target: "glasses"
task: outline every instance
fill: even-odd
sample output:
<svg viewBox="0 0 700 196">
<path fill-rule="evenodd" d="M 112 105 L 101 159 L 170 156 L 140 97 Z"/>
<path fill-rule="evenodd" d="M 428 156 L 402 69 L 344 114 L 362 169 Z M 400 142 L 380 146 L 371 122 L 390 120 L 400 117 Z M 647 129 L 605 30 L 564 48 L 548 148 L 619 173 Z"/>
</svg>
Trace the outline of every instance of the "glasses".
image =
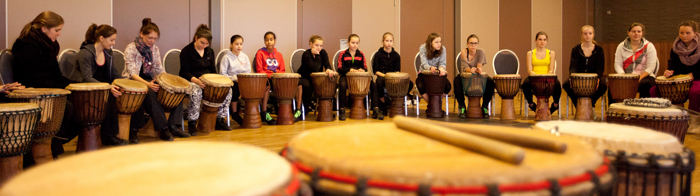
<svg viewBox="0 0 700 196">
<path fill-rule="evenodd" d="M 477 45 L 480 43 L 476 42 L 468 42 L 469 45 Z"/>
</svg>

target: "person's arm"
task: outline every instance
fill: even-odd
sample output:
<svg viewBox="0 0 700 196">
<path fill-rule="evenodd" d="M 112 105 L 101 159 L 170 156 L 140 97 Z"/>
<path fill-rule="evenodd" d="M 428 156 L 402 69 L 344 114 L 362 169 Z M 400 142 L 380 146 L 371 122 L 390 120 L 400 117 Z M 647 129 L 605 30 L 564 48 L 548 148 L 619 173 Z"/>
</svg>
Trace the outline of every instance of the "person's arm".
<svg viewBox="0 0 700 196">
<path fill-rule="evenodd" d="M 325 49 L 323 49 L 319 52 L 321 59 L 320 57 L 322 66 L 324 68 L 324 72 L 326 70 L 333 70 L 333 68 L 330 63 L 329 59 L 328 54 Z"/>
<path fill-rule="evenodd" d="M 623 66 L 624 57 L 623 56 L 623 52 L 624 42 L 619 44 L 616 50 L 615 56 L 614 67 L 616 73 L 621 74 L 625 73 Z"/>
<path fill-rule="evenodd" d="M 378 62 L 380 61 L 378 60 L 380 55 L 375 55 L 373 59 L 371 59 L 372 61 L 371 66 L 372 64 L 373 71 L 375 72 L 374 74 L 378 76 L 384 76 L 384 74 L 380 68 L 382 68 L 381 67 Z M 379 52 L 374 52 L 377 53 Z"/>
<path fill-rule="evenodd" d="M 427 50 L 424 48 L 426 47 L 420 47 L 419 52 L 419 56 L 421 63 L 419 72 L 427 70 L 431 70 L 431 66 L 429 65 L 427 61 L 428 61 L 427 56 Z"/>
<path fill-rule="evenodd" d="M 394 59 L 393 64 L 391 70 L 394 72 L 401 72 L 401 58 L 399 54 L 397 52 L 396 55 L 397 53 L 395 60 Z"/>
<path fill-rule="evenodd" d="M 349 65 L 345 65 L 344 62 L 343 57 L 346 51 L 342 51 L 338 56 L 340 56 L 336 60 L 338 63 L 338 72 L 342 75 L 344 75 L 350 71 L 351 67 Z"/>
<path fill-rule="evenodd" d="M 573 73 L 579 73 L 581 72 L 577 69 L 578 67 L 578 60 L 580 57 L 578 54 L 576 47 L 579 45 L 577 45 L 571 50 L 570 59 L 569 71 L 570 75 Z"/>
<path fill-rule="evenodd" d="M 208 53 L 210 57 L 209 64 L 211 66 L 208 66 L 209 73 L 213 73 L 218 74 L 216 70 L 216 56 L 214 51 L 210 47 L 206 47 L 208 48 L 204 49 L 209 51 Z"/>
<path fill-rule="evenodd" d="M 551 74 L 556 74 L 554 73 L 556 61 L 555 52 L 550 50 L 550 63 L 548 73 Z"/>
<path fill-rule="evenodd" d="M 277 59 L 278 61 L 278 71 L 275 73 L 285 73 L 285 68 L 286 66 L 283 55 L 281 53 L 277 53 L 275 58 L 279 58 Z"/>
<path fill-rule="evenodd" d="M 646 57 L 646 67 L 645 71 L 647 74 L 645 75 L 650 75 L 654 76 L 657 62 L 658 62 L 657 53 L 657 52 L 653 44 L 652 43 L 648 43 Z M 640 78 L 644 78 L 642 77 L 640 76 Z"/>
<path fill-rule="evenodd" d="M 596 66 L 597 72 L 597 74 L 599 78 L 603 78 L 605 70 L 605 54 L 602 48 L 602 46 L 596 55 L 600 55 L 596 58 L 596 62 L 594 62 Z M 595 46 L 598 47 L 600 46 Z"/>
<path fill-rule="evenodd" d="M 183 78 L 189 81 L 193 81 L 193 78 L 197 79 L 191 72 L 191 70 L 192 62 L 191 62 L 188 54 L 186 54 L 187 52 L 187 47 L 185 47 L 181 52 L 179 55 L 180 57 L 180 68 L 179 75 Z"/>
<path fill-rule="evenodd" d="M 533 70 L 532 60 L 532 56 L 534 55 L 532 51 L 528 51 L 527 54 L 527 58 L 526 56 L 527 61 L 526 62 L 527 68 L 529 75 L 533 75 L 535 74 Z"/>
<path fill-rule="evenodd" d="M 225 56 L 221 59 L 219 66 L 220 74 L 227 77 L 233 81 L 237 81 L 237 78 L 232 76 L 232 75 L 236 75 L 231 73 L 229 73 L 233 70 L 231 62 L 236 60 L 234 59 L 229 59 L 231 58 L 227 55 L 223 55 Z"/>
<path fill-rule="evenodd" d="M 363 68 L 362 66 L 361 70 L 362 68 L 365 73 L 368 69 L 366 62 L 367 61 L 366 57 L 363 52 L 358 50 L 362 57 Z"/>
<path fill-rule="evenodd" d="M 256 73 L 266 73 L 267 75 L 266 67 L 266 63 L 264 59 L 264 54 L 263 56 L 262 50 L 258 50 L 255 56 L 255 63 Z"/>
<path fill-rule="evenodd" d="M 302 55 L 302 63 L 297 72 L 301 75 L 302 78 L 308 78 L 312 72 L 316 71 L 318 70 L 314 70 L 315 64 L 317 63 L 313 57 L 313 54 L 310 52 L 304 52 Z M 318 64 L 319 68 L 323 68 L 323 66 Z M 323 58 L 318 58 L 321 59 Z"/>
<path fill-rule="evenodd" d="M 125 69 L 123 75 L 127 76 L 131 76 L 133 80 L 134 75 L 138 76 L 142 65 L 142 61 L 141 61 L 143 57 L 140 57 L 140 56 L 136 48 L 131 45 L 128 45 L 124 52 L 125 54 L 125 65 L 126 63 Z"/>
<path fill-rule="evenodd" d="M 446 49 L 443 45 L 442 47 L 442 52 L 439 57 L 438 66 L 438 68 L 446 71 Z"/>
<path fill-rule="evenodd" d="M 153 64 L 153 70 L 155 74 L 154 76 L 156 76 L 162 73 L 166 73 L 166 71 L 162 62 L 159 49 L 158 47 L 154 45 L 152 50 Z"/>
<path fill-rule="evenodd" d="M 83 81 L 89 83 L 94 83 L 101 82 L 93 78 L 92 71 L 92 64 L 94 57 L 89 50 L 81 50 L 78 54 L 78 58 L 77 62 L 80 70 L 83 77 Z"/>
<path fill-rule="evenodd" d="M 477 52 L 477 70 L 481 73 L 483 74 L 483 66 L 487 64 L 484 51 L 480 49 L 478 49 Z"/>
</svg>

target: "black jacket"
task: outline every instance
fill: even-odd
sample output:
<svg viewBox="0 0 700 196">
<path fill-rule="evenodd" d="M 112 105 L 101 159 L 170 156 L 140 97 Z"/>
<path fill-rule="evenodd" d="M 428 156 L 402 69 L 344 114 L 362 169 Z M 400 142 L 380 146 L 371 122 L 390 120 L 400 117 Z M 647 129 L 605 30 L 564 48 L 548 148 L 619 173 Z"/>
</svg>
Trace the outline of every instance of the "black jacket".
<svg viewBox="0 0 700 196">
<path fill-rule="evenodd" d="M 65 88 L 70 82 L 67 78 L 63 76 L 58 63 L 57 57 L 60 47 L 58 42 L 52 42 L 40 29 L 30 30 L 29 35 L 22 38 L 18 38 L 12 46 L 12 52 L 14 57 L 12 62 L 13 76 L 14 80 L 28 87 L 41 88 Z"/>
<path fill-rule="evenodd" d="M 180 76 L 189 81 L 193 77 L 200 78 L 203 74 L 212 73 L 216 73 L 215 62 L 215 55 L 213 50 L 210 46 L 204 49 L 204 53 L 201 57 L 194 47 L 194 43 L 193 41 L 181 50 L 180 57 L 180 64 L 181 66 L 179 74 Z"/>
<path fill-rule="evenodd" d="M 349 49 L 348 49 L 344 51 L 343 51 L 339 54 L 339 58 L 334 60 L 338 61 L 338 72 L 341 76 L 345 76 L 351 69 L 364 69 L 366 72 L 367 70 L 366 60 L 363 53 L 358 49 L 355 54 L 354 59 L 352 57 L 349 51 Z"/>
<path fill-rule="evenodd" d="M 677 54 L 672 50 L 671 49 L 670 56 L 670 61 L 668 66 L 668 70 L 672 70 L 674 71 L 673 75 L 686 74 L 692 73 L 695 80 L 696 79 L 700 79 L 700 61 L 699 61 L 695 64 L 691 66 L 686 65 L 681 62 L 680 59 L 679 55 Z"/>
<path fill-rule="evenodd" d="M 603 76 L 605 69 L 605 59 L 604 52 L 602 47 L 596 44 L 592 53 L 590 57 L 586 57 L 581 47 L 581 43 L 572 48 L 569 71 L 571 73 L 596 73 L 599 78 L 603 78 Z"/>
<path fill-rule="evenodd" d="M 319 72 L 323 72 L 327 69 L 332 69 L 329 61 L 327 52 L 323 48 L 319 53 L 319 55 L 314 56 L 311 51 L 311 49 L 307 49 L 302 56 L 302 62 L 301 66 L 298 71 L 302 78 L 311 79 L 310 73 Z"/>
<path fill-rule="evenodd" d="M 80 50 L 77 57 L 77 66 L 82 76 L 83 82 L 93 83 L 100 82 L 112 83 L 113 80 L 117 78 L 121 78 L 121 75 L 113 64 L 112 57 L 113 53 L 112 49 L 105 49 L 103 50 L 105 61 L 102 66 L 98 66 L 96 60 L 96 49 L 94 44 L 89 44 L 84 41 L 81 45 Z"/>
<path fill-rule="evenodd" d="M 389 53 L 386 52 L 383 47 L 380 47 L 377 53 L 374 55 L 372 64 L 373 72 L 380 72 L 385 74 L 391 72 L 401 72 L 401 62 L 400 55 L 392 47 L 392 51 Z"/>
</svg>

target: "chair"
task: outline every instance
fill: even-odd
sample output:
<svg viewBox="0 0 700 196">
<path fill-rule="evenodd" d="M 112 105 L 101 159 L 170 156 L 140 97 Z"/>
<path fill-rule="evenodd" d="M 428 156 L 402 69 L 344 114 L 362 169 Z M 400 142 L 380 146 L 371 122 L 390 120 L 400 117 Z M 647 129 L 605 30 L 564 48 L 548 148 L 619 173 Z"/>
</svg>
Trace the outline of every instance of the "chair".
<svg viewBox="0 0 700 196">
<path fill-rule="evenodd" d="M 172 49 L 167 52 L 163 58 L 163 65 L 167 73 L 169 73 L 175 75 L 179 75 L 180 67 L 180 59 L 179 55 L 181 51 L 182 50 L 176 49 Z M 186 79 L 186 80 L 190 81 L 187 79 Z"/>
<path fill-rule="evenodd" d="M 420 65 L 421 65 L 420 53 L 417 53 L 414 60 L 414 69 L 416 72 L 416 74 L 419 74 Z M 419 96 L 420 93 L 415 93 L 416 99 L 416 115 L 419 116 L 420 94 Z M 448 100 L 449 102 L 448 96 L 450 95 L 445 95 L 445 110 L 446 116 L 449 116 L 449 105 Z M 417 85 L 417 84 L 415 85 L 416 87 Z M 417 86 L 416 88 L 417 91 Z"/>
<path fill-rule="evenodd" d="M 368 67 L 368 71 L 372 74 L 373 78 L 373 81 L 377 82 L 376 81 L 377 75 L 376 77 L 375 72 L 373 69 L 373 62 L 374 57 L 378 52 L 379 51 L 375 51 L 371 56 L 369 60 Z M 404 97 L 404 116 L 406 116 L 408 115 L 407 112 L 408 111 L 407 106 L 407 97 Z M 384 89 L 383 90 L 386 94 L 386 89 Z"/>
<path fill-rule="evenodd" d="M 289 66 L 292 73 L 297 73 L 299 68 L 301 67 L 303 53 L 306 51 L 303 49 L 296 49 L 292 54 L 290 60 L 290 64 Z M 292 99 L 292 104 L 295 110 L 296 108 L 296 99 Z M 305 113 L 305 108 L 302 101 L 302 108 L 301 106 L 302 113 L 306 114 Z M 305 120 L 305 115 L 302 115 L 302 120 Z"/>
<path fill-rule="evenodd" d="M 117 49 L 111 49 L 113 50 L 113 54 L 112 59 L 113 59 L 113 63 L 119 73 L 123 73 L 123 72 L 125 68 L 125 60 L 126 62 L 125 56 L 123 52 Z"/>
<path fill-rule="evenodd" d="M 502 74 L 519 74 L 519 70 L 520 66 L 519 60 L 516 54 L 512 51 L 508 49 L 504 49 L 499 51 L 494 55 L 493 60 L 494 73 L 497 75 Z M 520 93 L 520 101 L 522 102 L 523 95 Z M 491 103 L 494 103 L 495 97 L 495 93 Z M 521 116 L 522 114 L 522 104 L 521 106 Z"/>
<path fill-rule="evenodd" d="M 461 62 L 460 60 L 461 52 L 459 52 L 456 57 L 455 60 L 455 74 L 456 76 L 460 76 L 461 74 L 460 67 L 461 69 Z M 457 94 L 453 93 L 455 99 L 453 99 L 454 111 L 458 113 L 459 111 L 458 112 L 459 107 L 457 107 L 457 104 L 456 95 Z M 454 89 L 455 91 L 459 89 Z M 455 82 L 459 82 L 457 81 L 452 81 Z"/>
<path fill-rule="evenodd" d="M 215 64 L 216 65 L 215 68 L 217 73 L 221 73 L 220 66 L 219 66 L 222 59 L 225 55 L 224 55 L 226 51 L 230 51 L 229 49 L 225 49 L 223 50 L 222 50 L 218 53 L 216 57 Z"/>
<path fill-rule="evenodd" d="M 10 49 L 5 49 L 0 52 L 0 79 L 2 82 L 2 84 L 7 84 L 14 83 L 12 68 L 13 55 Z"/>
<path fill-rule="evenodd" d="M 77 59 L 78 51 L 73 49 L 65 49 L 60 53 L 58 57 L 58 61 L 59 67 L 63 76 L 69 79 L 70 81 L 75 82 L 82 82 L 83 80 L 79 70 L 79 68 L 77 64 Z"/>
</svg>

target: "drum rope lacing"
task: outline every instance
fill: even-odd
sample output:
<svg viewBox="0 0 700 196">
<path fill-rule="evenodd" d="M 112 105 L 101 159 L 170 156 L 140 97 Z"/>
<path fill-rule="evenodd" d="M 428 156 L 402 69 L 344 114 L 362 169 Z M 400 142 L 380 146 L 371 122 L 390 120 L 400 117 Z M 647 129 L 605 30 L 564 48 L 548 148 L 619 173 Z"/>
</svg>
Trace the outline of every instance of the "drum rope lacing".
<svg viewBox="0 0 700 196">
<path fill-rule="evenodd" d="M 434 186 L 430 188 L 430 193 L 441 194 L 481 194 L 498 195 L 509 192 L 522 192 L 546 190 L 552 190 L 552 187 L 558 187 L 562 188 L 589 181 L 593 182 L 597 188 L 600 186 L 599 176 L 609 173 L 614 177 L 615 175 L 608 159 L 604 157 L 604 164 L 593 170 L 579 175 L 566 177 L 559 179 L 553 179 L 559 183 L 552 185 L 552 180 L 545 180 L 538 182 L 533 182 L 518 184 L 484 185 L 462 186 Z M 360 178 L 341 174 L 337 174 L 323 171 L 319 168 L 313 168 L 298 161 L 291 161 L 293 166 L 311 177 L 311 187 L 316 186 L 319 180 L 323 179 L 348 184 L 357 184 Z M 421 191 L 421 184 L 404 184 L 385 181 L 368 179 L 366 183 L 367 187 L 386 189 L 395 191 L 414 192 Z M 284 157 L 287 157 L 288 148 L 285 147 L 280 154 Z M 489 188 L 489 186 L 496 186 L 497 189 Z"/>
<path fill-rule="evenodd" d="M 639 154 L 635 153 L 626 153 L 625 151 L 621 150 L 616 153 L 610 150 L 605 150 L 603 154 L 607 157 L 612 157 L 616 158 L 610 163 L 615 166 L 610 168 L 622 171 L 639 171 L 644 172 L 644 176 L 651 174 L 655 174 L 657 180 L 662 173 L 669 174 L 678 175 L 678 177 L 671 177 L 671 184 L 676 186 L 675 180 L 680 180 L 676 188 L 672 188 L 668 191 L 680 190 L 681 195 L 686 196 L 690 196 L 691 180 L 691 175 L 695 168 L 695 153 L 691 150 L 684 147 L 683 152 L 684 156 L 677 153 L 672 153 L 667 156 L 650 153 Z M 638 160 L 642 159 L 647 161 L 647 163 L 643 165 L 630 162 L 631 158 Z M 662 166 L 659 161 L 673 161 L 673 166 Z M 684 163 L 684 159 L 688 160 L 687 164 Z M 685 178 L 685 183 L 682 182 Z"/>
<path fill-rule="evenodd" d="M 20 155 L 25 153 L 29 150 L 36 126 L 41 116 L 41 107 L 32 109 L 17 111 L 12 111 L 0 112 L 0 116 L 3 116 L 3 121 L 0 122 L 0 130 L 6 131 L 0 139 L 0 157 L 10 157 Z M 13 122 L 13 126 L 10 126 L 10 122 Z M 22 130 L 14 130 L 14 128 L 18 128 Z"/>
</svg>

